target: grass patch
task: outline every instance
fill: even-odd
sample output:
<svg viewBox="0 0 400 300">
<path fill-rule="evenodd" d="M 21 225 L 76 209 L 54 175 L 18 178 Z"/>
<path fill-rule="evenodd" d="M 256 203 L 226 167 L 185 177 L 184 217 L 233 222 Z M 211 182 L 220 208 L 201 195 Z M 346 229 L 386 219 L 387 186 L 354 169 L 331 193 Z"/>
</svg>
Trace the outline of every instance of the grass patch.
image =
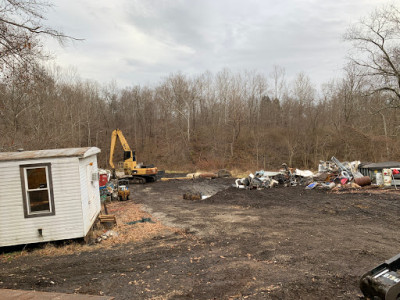
<svg viewBox="0 0 400 300">
<path fill-rule="evenodd" d="M 24 250 L 20 251 L 18 251 L 7 253 L 1 254 L 0 257 L 0 262 L 9 262 L 19 257 L 26 255 L 28 253 Z"/>
</svg>

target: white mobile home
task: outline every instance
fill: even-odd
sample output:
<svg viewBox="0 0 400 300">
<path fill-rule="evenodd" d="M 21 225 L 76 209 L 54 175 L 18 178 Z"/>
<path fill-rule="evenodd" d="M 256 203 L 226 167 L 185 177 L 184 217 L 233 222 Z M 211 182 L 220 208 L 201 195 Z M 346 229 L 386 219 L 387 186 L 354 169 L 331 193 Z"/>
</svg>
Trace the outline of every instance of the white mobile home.
<svg viewBox="0 0 400 300">
<path fill-rule="evenodd" d="M 93 147 L 75 148 L 31 151 L 13 152 L 0 152 L 0 247 L 7 246 L 59 240 L 85 237 L 91 228 L 101 209 L 99 190 L 97 158 L 100 149 Z"/>
</svg>

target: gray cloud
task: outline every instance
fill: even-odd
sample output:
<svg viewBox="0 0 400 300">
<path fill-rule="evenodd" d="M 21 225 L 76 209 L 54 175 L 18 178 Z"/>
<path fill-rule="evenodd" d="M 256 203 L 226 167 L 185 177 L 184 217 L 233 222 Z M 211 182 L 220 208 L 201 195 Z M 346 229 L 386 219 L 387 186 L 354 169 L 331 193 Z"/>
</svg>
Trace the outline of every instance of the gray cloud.
<svg viewBox="0 0 400 300">
<path fill-rule="evenodd" d="M 343 63 L 346 50 L 341 38 L 347 26 L 369 12 L 382 1 L 376 0 L 356 0 L 352 1 L 336 0 L 291 0 L 271 1 L 208 0 L 198 1 L 170 0 L 158 1 L 152 0 L 142 1 L 116 0 L 112 2 L 104 0 L 96 1 L 59 0 L 57 6 L 49 15 L 49 25 L 62 29 L 68 34 L 87 39 L 82 43 L 77 43 L 72 47 L 61 48 L 49 41 L 46 46 L 57 54 L 57 63 L 63 66 L 75 66 L 82 77 L 107 82 L 113 79 L 123 86 L 140 83 L 144 84 L 156 82 L 170 73 L 179 71 L 190 74 L 197 74 L 209 70 L 215 73 L 225 67 L 235 70 L 248 69 L 268 73 L 275 64 L 285 67 L 290 77 L 302 71 L 310 76 L 313 81 L 319 84 L 337 75 Z"/>
</svg>

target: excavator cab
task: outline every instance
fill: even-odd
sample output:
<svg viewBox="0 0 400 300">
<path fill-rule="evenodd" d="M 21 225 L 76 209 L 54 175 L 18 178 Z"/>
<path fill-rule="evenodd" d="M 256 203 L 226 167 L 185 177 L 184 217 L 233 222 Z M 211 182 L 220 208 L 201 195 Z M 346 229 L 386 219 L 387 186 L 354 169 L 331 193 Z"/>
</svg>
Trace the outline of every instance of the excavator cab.
<svg viewBox="0 0 400 300">
<path fill-rule="evenodd" d="M 136 161 L 135 155 L 135 151 L 133 150 L 131 151 L 124 151 L 124 161 L 129 160 L 131 157 L 132 159 L 132 161 Z"/>
<path fill-rule="evenodd" d="M 123 159 L 124 161 L 123 165 L 125 174 L 130 175 L 132 169 L 136 167 L 136 161 L 134 153 L 134 151 L 124 151 Z"/>
</svg>

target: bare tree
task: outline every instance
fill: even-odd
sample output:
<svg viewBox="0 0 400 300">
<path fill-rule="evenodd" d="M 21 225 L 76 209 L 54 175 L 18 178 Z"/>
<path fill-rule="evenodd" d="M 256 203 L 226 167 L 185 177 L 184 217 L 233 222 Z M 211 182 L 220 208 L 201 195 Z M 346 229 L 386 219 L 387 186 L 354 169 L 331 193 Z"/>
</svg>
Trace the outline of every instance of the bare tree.
<svg viewBox="0 0 400 300">
<path fill-rule="evenodd" d="M 1 72 L 13 71 L 17 67 L 23 66 L 28 70 L 35 65 L 37 59 L 46 57 L 42 49 L 40 39 L 41 36 L 49 36 L 56 39 L 61 43 L 73 38 L 65 35 L 61 32 L 48 27 L 44 25 L 45 18 L 44 13 L 51 7 L 50 3 L 40 0 L 0 0 L 0 52 Z"/>
<path fill-rule="evenodd" d="M 274 99 L 278 99 L 281 100 L 285 89 L 286 87 L 285 73 L 286 73 L 284 68 L 274 64 L 272 72 L 270 74 L 271 79 L 272 77 L 273 87 L 273 91 L 272 89 L 273 97 Z"/>
<path fill-rule="evenodd" d="M 186 122 L 186 142 L 190 147 L 191 138 L 191 134 L 192 130 L 191 127 L 193 115 L 193 107 L 196 100 L 196 95 L 192 81 L 188 79 L 182 74 L 176 74 L 168 77 L 161 91 L 163 91 L 159 94 L 162 99 L 167 102 L 172 110 L 176 112 L 179 116 L 183 117 Z"/>
<path fill-rule="evenodd" d="M 362 76 L 370 78 L 371 92 L 384 92 L 388 94 L 388 105 L 394 107 L 400 107 L 400 46 L 399 42 L 400 34 L 400 13 L 399 8 L 394 4 L 379 7 L 366 18 L 362 19 L 356 24 L 349 28 L 345 36 L 345 40 L 352 42 L 355 50 L 351 58 L 354 64 L 360 68 Z"/>
</svg>

